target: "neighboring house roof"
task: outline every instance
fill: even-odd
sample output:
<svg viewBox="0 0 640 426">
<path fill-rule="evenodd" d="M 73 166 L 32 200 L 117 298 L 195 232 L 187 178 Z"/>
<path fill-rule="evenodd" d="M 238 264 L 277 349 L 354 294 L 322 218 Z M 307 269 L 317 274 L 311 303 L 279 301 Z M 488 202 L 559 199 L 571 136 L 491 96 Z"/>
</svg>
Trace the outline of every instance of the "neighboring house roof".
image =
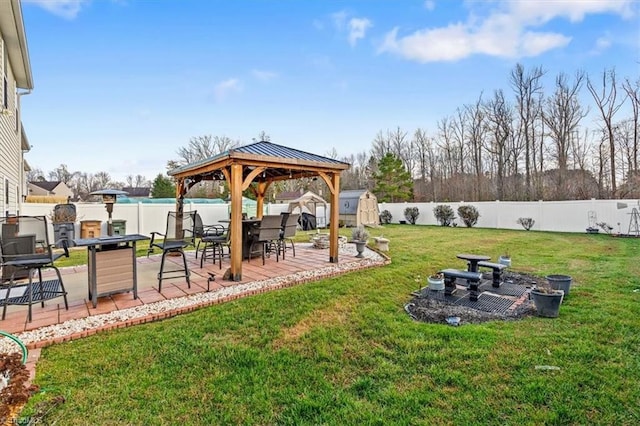
<svg viewBox="0 0 640 426">
<path fill-rule="evenodd" d="M 20 0 L 0 1 L 0 31 L 5 42 L 13 73 L 17 86 L 24 89 L 33 89 L 33 81 L 22 14 Z"/>
<path fill-rule="evenodd" d="M 59 181 L 31 181 L 30 184 L 37 186 L 49 192 L 53 191 L 61 182 Z"/>
<path fill-rule="evenodd" d="M 122 190 L 128 193 L 128 197 L 150 197 L 151 189 L 152 188 L 144 187 L 123 187 Z"/>
<path fill-rule="evenodd" d="M 299 191 L 284 191 L 275 196 L 276 201 L 277 200 L 294 200 L 301 196 L 303 194 Z"/>
</svg>

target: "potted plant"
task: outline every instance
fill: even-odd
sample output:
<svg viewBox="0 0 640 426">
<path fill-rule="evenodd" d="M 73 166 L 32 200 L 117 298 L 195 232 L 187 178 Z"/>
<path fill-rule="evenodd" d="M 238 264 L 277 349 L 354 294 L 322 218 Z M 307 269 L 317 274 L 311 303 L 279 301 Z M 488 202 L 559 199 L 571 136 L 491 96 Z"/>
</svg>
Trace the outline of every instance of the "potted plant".
<svg viewBox="0 0 640 426">
<path fill-rule="evenodd" d="M 429 289 L 435 291 L 439 291 L 444 290 L 445 287 L 444 282 L 444 275 L 439 272 L 435 272 L 430 275 L 427 278 L 428 285 Z"/>
<path fill-rule="evenodd" d="M 502 264 L 508 267 L 512 266 L 511 265 L 511 257 L 509 252 L 507 251 L 506 251 L 501 255 L 499 256 L 498 263 Z"/>
<path fill-rule="evenodd" d="M 364 257 L 363 255 L 364 249 L 367 243 L 369 237 L 369 233 L 362 224 L 357 227 L 352 229 L 352 242 L 356 244 L 357 253 L 356 257 L 360 258 Z"/>
<path fill-rule="evenodd" d="M 552 289 L 559 290 L 563 290 L 564 296 L 568 296 L 570 291 L 570 287 L 572 282 L 572 277 L 567 275 L 553 274 L 545 277 L 549 285 Z"/>
<path fill-rule="evenodd" d="M 558 317 L 560 308 L 564 295 L 564 291 L 553 289 L 548 282 L 544 282 L 531 290 L 531 297 L 533 300 L 537 310 L 538 316 L 552 318 Z"/>
</svg>

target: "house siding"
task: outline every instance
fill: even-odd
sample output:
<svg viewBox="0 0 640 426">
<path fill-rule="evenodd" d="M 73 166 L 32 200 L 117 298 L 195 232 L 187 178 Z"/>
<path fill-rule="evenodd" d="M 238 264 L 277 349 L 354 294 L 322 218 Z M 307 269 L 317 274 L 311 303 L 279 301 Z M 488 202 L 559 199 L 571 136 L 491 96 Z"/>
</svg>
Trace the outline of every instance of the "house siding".
<svg viewBox="0 0 640 426">
<path fill-rule="evenodd" d="M 10 61 L 4 59 L 7 52 L 3 38 L 1 42 L 2 59 L 0 63 L 0 75 L 7 77 L 7 113 L 0 114 L 0 187 L 1 191 L 0 202 L 2 214 L 18 214 L 21 200 L 21 189 L 24 173 L 23 158 L 21 146 L 21 133 L 16 123 L 17 118 L 16 91 L 16 82 Z M 2 89 L 4 98 L 4 83 Z"/>
</svg>

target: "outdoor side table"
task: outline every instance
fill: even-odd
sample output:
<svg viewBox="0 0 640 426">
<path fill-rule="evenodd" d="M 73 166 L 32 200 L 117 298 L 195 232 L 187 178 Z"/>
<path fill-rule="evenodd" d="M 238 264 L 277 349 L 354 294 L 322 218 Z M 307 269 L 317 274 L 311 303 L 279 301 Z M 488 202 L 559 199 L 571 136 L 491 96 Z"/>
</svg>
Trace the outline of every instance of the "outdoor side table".
<svg viewBox="0 0 640 426">
<path fill-rule="evenodd" d="M 468 272 L 478 272 L 478 262 L 483 261 L 488 261 L 492 257 L 484 255 L 470 254 L 463 253 L 461 254 L 457 254 L 456 257 L 467 261 L 468 263 Z"/>
<path fill-rule="evenodd" d="M 137 234 L 119 236 L 78 239 L 74 240 L 75 246 L 86 246 L 88 250 L 88 295 L 94 308 L 97 307 L 97 298 L 114 294 L 133 291 L 133 297 L 137 300 L 137 276 L 136 241 L 150 240 L 148 236 Z"/>
</svg>

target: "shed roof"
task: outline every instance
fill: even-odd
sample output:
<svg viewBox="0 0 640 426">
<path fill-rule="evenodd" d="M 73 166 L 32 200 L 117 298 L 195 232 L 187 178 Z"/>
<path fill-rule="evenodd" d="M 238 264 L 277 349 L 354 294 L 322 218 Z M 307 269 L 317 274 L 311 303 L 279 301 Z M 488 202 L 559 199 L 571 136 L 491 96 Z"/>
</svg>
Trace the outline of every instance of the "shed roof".
<svg viewBox="0 0 640 426">
<path fill-rule="evenodd" d="M 339 197 L 342 198 L 358 198 L 362 195 L 367 192 L 370 192 L 366 189 L 358 189 L 356 190 L 348 190 L 342 191 L 339 193 Z"/>
</svg>

